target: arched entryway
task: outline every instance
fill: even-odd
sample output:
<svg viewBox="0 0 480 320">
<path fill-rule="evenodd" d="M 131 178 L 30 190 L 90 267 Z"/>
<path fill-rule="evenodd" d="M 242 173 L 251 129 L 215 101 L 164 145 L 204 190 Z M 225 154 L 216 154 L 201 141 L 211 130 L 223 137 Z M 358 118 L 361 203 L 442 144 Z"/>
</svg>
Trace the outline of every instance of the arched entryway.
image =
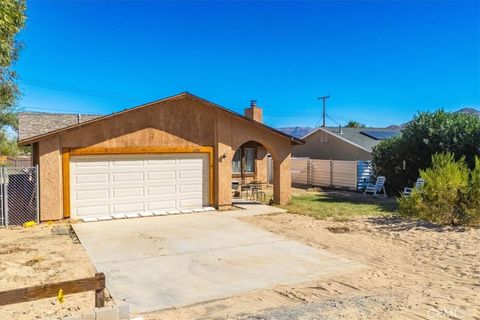
<svg viewBox="0 0 480 320">
<path fill-rule="evenodd" d="M 273 202 L 273 181 L 268 176 L 269 161 L 271 161 L 271 155 L 266 147 L 257 141 L 248 141 L 239 146 L 233 153 L 232 160 L 232 195 L 234 199 L 244 199 L 260 201 L 268 203 Z"/>
</svg>

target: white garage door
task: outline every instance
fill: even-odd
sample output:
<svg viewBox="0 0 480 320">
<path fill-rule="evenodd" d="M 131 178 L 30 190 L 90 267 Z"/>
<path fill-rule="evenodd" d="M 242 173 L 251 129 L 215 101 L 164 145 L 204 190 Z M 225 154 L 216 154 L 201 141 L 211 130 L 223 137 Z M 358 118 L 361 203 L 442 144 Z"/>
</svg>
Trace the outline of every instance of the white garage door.
<svg viewBox="0 0 480 320">
<path fill-rule="evenodd" d="M 70 204 L 72 217 L 100 216 L 155 211 L 165 211 L 200 207 L 209 205 L 209 186 L 208 154 L 196 153 L 195 154 L 129 155 L 108 155 L 72 156 L 70 163 Z"/>
</svg>

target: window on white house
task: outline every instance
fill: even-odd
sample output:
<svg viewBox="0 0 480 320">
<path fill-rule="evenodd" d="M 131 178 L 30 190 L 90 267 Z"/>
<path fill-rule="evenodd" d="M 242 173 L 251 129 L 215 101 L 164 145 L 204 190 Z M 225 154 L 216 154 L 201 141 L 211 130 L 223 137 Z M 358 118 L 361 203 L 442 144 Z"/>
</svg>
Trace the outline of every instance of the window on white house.
<svg viewBox="0 0 480 320">
<path fill-rule="evenodd" d="M 244 149 L 245 155 L 245 172 L 248 173 L 254 173 L 254 162 L 255 152 L 255 148 L 246 148 Z"/>
<path fill-rule="evenodd" d="M 237 149 L 233 157 L 232 164 L 232 172 L 240 174 L 241 172 L 241 149 Z"/>
</svg>

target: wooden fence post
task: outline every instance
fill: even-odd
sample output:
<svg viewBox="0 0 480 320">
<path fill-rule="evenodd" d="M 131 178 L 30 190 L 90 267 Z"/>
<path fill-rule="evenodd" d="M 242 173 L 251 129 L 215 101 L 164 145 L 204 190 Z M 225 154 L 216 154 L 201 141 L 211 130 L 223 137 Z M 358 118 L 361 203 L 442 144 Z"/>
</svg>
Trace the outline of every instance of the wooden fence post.
<svg viewBox="0 0 480 320">
<path fill-rule="evenodd" d="M 100 308 L 105 306 L 105 275 L 102 273 L 96 273 L 96 275 L 95 275 L 99 280 L 99 282 L 103 282 L 102 288 L 96 289 L 95 292 L 95 306 L 96 308 Z"/>
</svg>

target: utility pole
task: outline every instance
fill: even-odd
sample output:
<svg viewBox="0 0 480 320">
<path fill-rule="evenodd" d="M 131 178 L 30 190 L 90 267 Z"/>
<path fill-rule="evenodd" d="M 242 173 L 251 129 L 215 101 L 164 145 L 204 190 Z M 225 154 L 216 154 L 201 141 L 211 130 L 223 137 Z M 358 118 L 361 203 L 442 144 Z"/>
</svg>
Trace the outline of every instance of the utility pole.
<svg viewBox="0 0 480 320">
<path fill-rule="evenodd" d="M 316 99 L 321 100 L 323 100 L 323 106 L 322 119 L 323 119 L 322 123 L 322 127 L 326 127 L 326 99 L 330 98 L 330 96 L 328 95 L 326 96 L 319 97 Z"/>
</svg>

